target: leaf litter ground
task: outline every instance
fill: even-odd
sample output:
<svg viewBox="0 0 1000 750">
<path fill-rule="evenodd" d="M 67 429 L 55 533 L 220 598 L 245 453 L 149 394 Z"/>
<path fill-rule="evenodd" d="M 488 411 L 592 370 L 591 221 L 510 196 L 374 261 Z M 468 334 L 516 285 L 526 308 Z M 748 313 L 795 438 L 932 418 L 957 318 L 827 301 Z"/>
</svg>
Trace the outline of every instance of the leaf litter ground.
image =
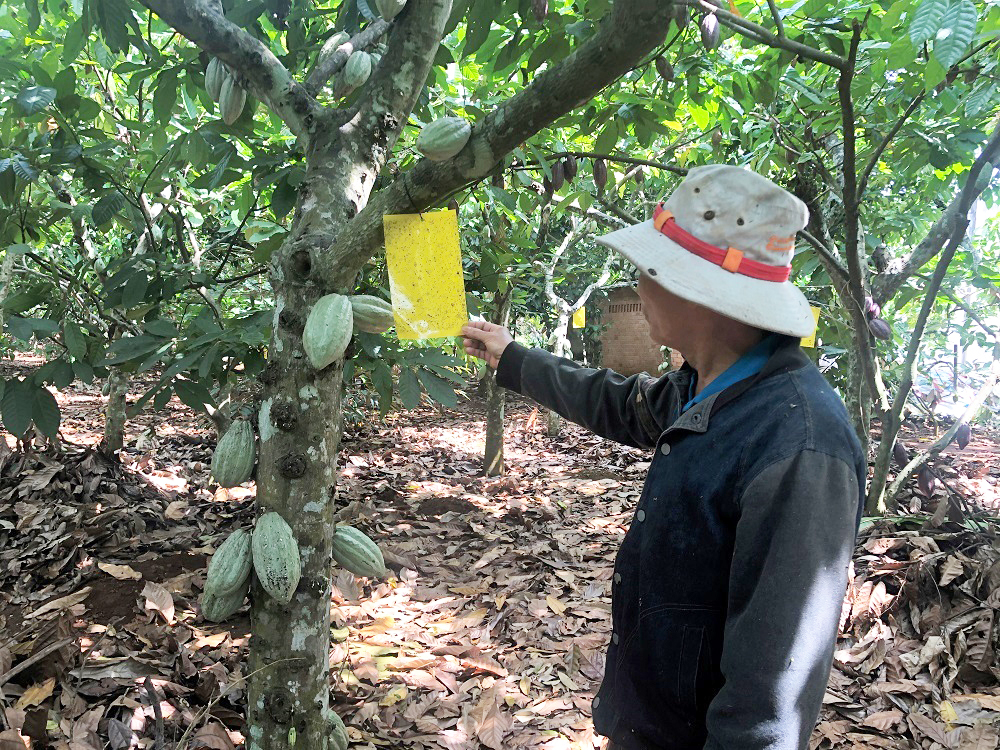
<svg viewBox="0 0 1000 750">
<path fill-rule="evenodd" d="M 353 747 L 600 749 L 590 721 L 590 700 L 601 679 L 603 649 L 610 630 L 610 580 L 613 558 L 640 492 L 648 456 L 566 425 L 559 439 L 548 438 L 530 405 L 516 400 L 507 411 L 507 476 L 479 477 L 484 428 L 481 403 L 474 398 L 457 410 L 424 409 L 348 428 L 341 458 L 340 514 L 382 544 L 393 576 L 380 583 L 335 570 L 331 655 L 335 707 L 347 723 Z M 232 529 L 252 523 L 253 486 L 218 490 L 207 482 L 213 436 L 203 421 L 176 402 L 131 424 L 122 466 L 90 450 L 100 438 L 103 401 L 95 388 L 79 387 L 62 392 L 64 451 L 0 452 L 0 750 L 30 746 L 81 750 L 136 747 L 231 748 L 242 744 L 245 660 L 250 634 L 246 610 L 221 626 L 203 621 L 197 607 L 207 558 Z M 1000 543 L 987 516 L 999 516 L 997 442 L 978 436 L 964 453 L 949 451 L 939 465 L 941 481 L 930 499 L 913 490 L 903 500 L 907 514 L 866 527 L 857 545 L 829 687 L 810 748 L 997 748 L 1000 719 Z M 933 435 L 912 429 L 903 437 L 911 443 L 928 442 Z"/>
</svg>

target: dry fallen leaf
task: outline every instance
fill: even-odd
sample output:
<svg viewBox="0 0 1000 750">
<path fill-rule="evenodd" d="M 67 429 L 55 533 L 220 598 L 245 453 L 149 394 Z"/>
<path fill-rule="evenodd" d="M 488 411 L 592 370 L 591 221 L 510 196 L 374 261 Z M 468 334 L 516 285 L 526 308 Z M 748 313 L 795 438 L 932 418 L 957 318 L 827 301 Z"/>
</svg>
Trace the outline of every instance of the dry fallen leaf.
<svg viewBox="0 0 1000 750">
<path fill-rule="evenodd" d="M 235 750 L 235 747 L 225 728 L 219 723 L 213 722 L 202 727 L 194 736 L 190 746 L 191 750 Z"/>
<path fill-rule="evenodd" d="M 143 577 L 139 572 L 127 565 L 121 565 L 99 562 L 97 565 L 99 569 L 119 580 L 138 580 Z"/>
<path fill-rule="evenodd" d="M 168 590 L 159 584 L 153 582 L 147 581 L 142 591 L 142 595 L 146 600 L 145 609 L 150 610 L 158 611 L 169 625 L 173 623 L 175 610 L 172 596 Z"/>
<path fill-rule="evenodd" d="M 15 705 L 17 709 L 23 709 L 34 706 L 38 706 L 52 695 L 56 681 L 54 676 L 41 683 L 36 683 L 27 688 Z"/>
<path fill-rule="evenodd" d="M 25 619 L 35 618 L 51 612 L 67 609 L 81 602 L 88 597 L 91 591 L 91 587 L 86 587 L 76 592 L 56 599 L 48 602 L 29 614 L 25 615 Z"/>
<path fill-rule="evenodd" d="M 27 738 L 23 738 L 16 730 L 7 730 L 0 733 L 0 750 L 26 750 L 29 746 L 29 742 Z"/>
</svg>

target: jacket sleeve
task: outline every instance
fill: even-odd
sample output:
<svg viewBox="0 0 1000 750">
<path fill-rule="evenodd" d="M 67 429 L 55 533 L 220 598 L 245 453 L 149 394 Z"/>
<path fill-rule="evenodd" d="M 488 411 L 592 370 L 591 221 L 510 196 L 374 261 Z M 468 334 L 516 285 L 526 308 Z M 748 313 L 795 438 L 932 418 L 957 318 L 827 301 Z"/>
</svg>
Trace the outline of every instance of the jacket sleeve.
<svg viewBox="0 0 1000 750">
<path fill-rule="evenodd" d="M 859 490 L 855 468 L 842 459 L 807 450 L 768 466 L 751 480 L 740 497 L 740 516 L 737 524 L 721 667 L 725 684 L 708 707 L 706 750 L 804 750 L 816 723 L 829 677 L 850 561 L 856 537 Z"/>
<path fill-rule="evenodd" d="M 539 349 L 530 349 L 511 342 L 504 351 L 497 368 L 497 382 L 501 386 L 518 392 L 599 435 L 633 447 L 654 448 L 661 432 L 666 428 L 655 415 L 666 413 L 662 409 L 669 409 L 669 385 L 665 376 L 657 379 L 645 374 L 625 377 L 607 369 L 591 369 Z"/>
</svg>

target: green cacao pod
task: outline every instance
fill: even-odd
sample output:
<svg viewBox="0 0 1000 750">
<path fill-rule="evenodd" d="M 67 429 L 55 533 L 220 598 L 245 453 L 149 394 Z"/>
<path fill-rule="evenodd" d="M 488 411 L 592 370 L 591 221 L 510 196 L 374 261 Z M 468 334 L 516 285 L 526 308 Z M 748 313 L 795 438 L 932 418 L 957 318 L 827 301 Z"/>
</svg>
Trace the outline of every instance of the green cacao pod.
<svg viewBox="0 0 1000 750">
<path fill-rule="evenodd" d="M 110 395 L 110 382 L 105 382 L 105 383 L 102 388 L 102 396 L 106 396 L 105 397 Z"/>
<path fill-rule="evenodd" d="M 370 55 L 366 52 L 362 50 L 356 50 L 350 56 L 344 68 L 343 75 L 343 83 L 352 89 L 362 86 L 368 79 L 372 70 L 372 61 Z"/>
<path fill-rule="evenodd" d="M 323 45 L 317 57 L 317 66 L 336 51 L 341 46 L 345 43 L 350 40 L 350 35 L 344 31 L 340 31 L 331 36 Z"/>
<path fill-rule="evenodd" d="M 329 737 L 331 745 L 330 750 L 347 750 L 349 743 L 349 739 L 346 728 L 342 720 L 336 712 L 330 709 L 328 717 L 329 721 L 330 729 Z"/>
<path fill-rule="evenodd" d="M 300 558 L 297 543 L 290 527 L 278 513 L 271 511 L 258 518 L 251 541 L 253 566 L 262 588 L 277 601 L 286 604 L 290 601 L 297 587 L 301 575 Z"/>
<path fill-rule="evenodd" d="M 252 568 L 251 537 L 245 530 L 239 529 L 231 534 L 213 554 L 207 569 L 205 591 L 221 596 L 245 590 Z"/>
<path fill-rule="evenodd" d="M 333 536 L 332 547 L 332 554 L 337 563 L 355 575 L 366 577 L 379 577 L 385 574 L 385 565 L 383 556 L 377 545 L 361 531 L 351 526 L 338 525 Z"/>
<path fill-rule="evenodd" d="M 222 85 L 219 103 L 222 116 L 224 122 L 229 125 L 233 124 L 239 117 L 245 107 L 246 99 L 246 92 L 235 80 L 232 76 L 228 76 Z"/>
<path fill-rule="evenodd" d="M 435 161 L 441 161 L 453 157 L 463 149 L 471 136 L 471 124 L 460 117 L 442 117 L 430 123 L 423 128 L 416 142 L 416 148 L 426 157 Z"/>
<path fill-rule="evenodd" d="M 235 420 L 218 442 L 211 461 L 211 474 L 221 487 L 234 487 L 250 479 L 256 458 L 256 449 L 254 435 L 251 425 L 246 420 Z"/>
<path fill-rule="evenodd" d="M 386 21 L 390 21 L 402 10 L 406 3 L 406 0 L 376 0 L 376 6 L 381 17 Z"/>
<path fill-rule="evenodd" d="M 212 58 L 206 69 L 205 78 L 206 89 L 211 99 L 215 102 L 219 102 L 223 84 L 228 75 L 227 71 L 223 63 L 216 58 Z"/>
<path fill-rule="evenodd" d="M 220 622 L 232 616 L 243 604 L 247 592 L 245 586 L 229 594 L 221 594 L 213 592 L 207 588 L 202 592 L 201 605 L 202 615 L 208 620 L 214 622 Z"/>
<path fill-rule="evenodd" d="M 369 295 L 356 295 L 349 297 L 353 313 L 353 327 L 355 331 L 361 331 L 371 333 L 381 333 L 387 331 L 394 323 L 394 317 L 391 304 L 377 297 Z"/>
<path fill-rule="evenodd" d="M 349 344 L 353 328 L 353 309 L 348 297 L 337 294 L 331 294 L 318 299 L 309 314 L 302 335 L 303 345 L 305 352 L 313 366 L 320 371 L 341 357 Z"/>
</svg>

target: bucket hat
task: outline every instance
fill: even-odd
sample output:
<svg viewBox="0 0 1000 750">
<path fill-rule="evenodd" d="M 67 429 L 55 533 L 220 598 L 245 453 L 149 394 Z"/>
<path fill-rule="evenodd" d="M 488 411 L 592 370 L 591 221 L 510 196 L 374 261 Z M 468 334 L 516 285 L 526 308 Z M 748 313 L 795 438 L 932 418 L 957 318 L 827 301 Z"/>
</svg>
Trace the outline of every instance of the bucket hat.
<svg viewBox="0 0 1000 750">
<path fill-rule="evenodd" d="M 657 206 L 652 219 L 599 237 L 597 241 L 621 254 L 656 283 L 680 297 L 731 318 L 762 329 L 798 337 L 811 336 L 816 323 L 804 294 L 789 280 L 796 233 L 808 223 L 808 209 L 802 201 L 763 176 L 738 166 L 709 165 L 693 168 L 669 197 Z"/>
</svg>

